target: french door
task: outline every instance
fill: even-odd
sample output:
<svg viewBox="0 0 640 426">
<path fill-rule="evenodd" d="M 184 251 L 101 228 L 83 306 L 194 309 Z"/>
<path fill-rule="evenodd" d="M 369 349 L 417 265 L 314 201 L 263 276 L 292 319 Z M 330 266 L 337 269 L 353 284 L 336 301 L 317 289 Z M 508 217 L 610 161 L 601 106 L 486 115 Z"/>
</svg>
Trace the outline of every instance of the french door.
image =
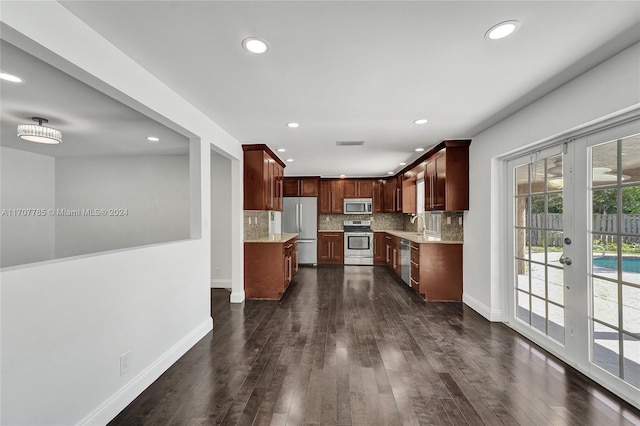
<svg viewBox="0 0 640 426">
<path fill-rule="evenodd" d="M 640 121 L 636 120 L 560 143 L 542 150 L 528 153 L 508 162 L 510 186 L 509 196 L 509 271 L 510 283 L 508 291 L 509 325 L 525 336 L 636 405 L 640 399 Z"/>
</svg>

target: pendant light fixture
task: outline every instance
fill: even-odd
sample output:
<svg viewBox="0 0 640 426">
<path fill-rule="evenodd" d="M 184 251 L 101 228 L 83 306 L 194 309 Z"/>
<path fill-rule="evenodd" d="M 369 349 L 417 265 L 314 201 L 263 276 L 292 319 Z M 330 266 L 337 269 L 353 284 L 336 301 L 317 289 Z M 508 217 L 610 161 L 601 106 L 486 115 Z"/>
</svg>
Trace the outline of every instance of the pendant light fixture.
<svg viewBox="0 0 640 426">
<path fill-rule="evenodd" d="M 32 117 L 32 120 L 38 122 L 38 125 L 30 124 L 19 125 L 17 129 L 17 136 L 25 140 L 38 143 L 49 144 L 59 144 L 62 140 L 62 133 L 56 129 L 41 125 L 44 123 L 49 123 L 47 119 L 39 117 Z"/>
</svg>

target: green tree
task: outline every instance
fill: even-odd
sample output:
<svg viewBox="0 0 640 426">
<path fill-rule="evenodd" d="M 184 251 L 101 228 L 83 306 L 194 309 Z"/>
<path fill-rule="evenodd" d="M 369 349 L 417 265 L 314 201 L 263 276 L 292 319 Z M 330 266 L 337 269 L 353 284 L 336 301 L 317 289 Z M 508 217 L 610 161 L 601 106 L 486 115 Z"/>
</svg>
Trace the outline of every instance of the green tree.
<svg viewBox="0 0 640 426">
<path fill-rule="evenodd" d="M 617 213 L 618 201 L 618 193 L 617 189 L 605 189 L 603 190 L 596 190 L 592 192 L 593 208 L 593 213 L 606 214 L 613 214 Z M 640 214 L 640 186 L 631 186 L 622 188 L 622 201 L 623 205 L 622 214 Z"/>
</svg>

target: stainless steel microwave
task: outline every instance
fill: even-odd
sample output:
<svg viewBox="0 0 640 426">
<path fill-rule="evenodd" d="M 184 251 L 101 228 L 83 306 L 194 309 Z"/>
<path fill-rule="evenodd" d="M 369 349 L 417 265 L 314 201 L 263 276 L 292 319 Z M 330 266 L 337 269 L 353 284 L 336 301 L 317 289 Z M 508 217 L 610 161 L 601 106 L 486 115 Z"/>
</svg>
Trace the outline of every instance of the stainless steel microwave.
<svg viewBox="0 0 640 426">
<path fill-rule="evenodd" d="M 344 214 L 372 214 L 372 198 L 344 198 L 344 208 L 343 210 Z"/>
</svg>

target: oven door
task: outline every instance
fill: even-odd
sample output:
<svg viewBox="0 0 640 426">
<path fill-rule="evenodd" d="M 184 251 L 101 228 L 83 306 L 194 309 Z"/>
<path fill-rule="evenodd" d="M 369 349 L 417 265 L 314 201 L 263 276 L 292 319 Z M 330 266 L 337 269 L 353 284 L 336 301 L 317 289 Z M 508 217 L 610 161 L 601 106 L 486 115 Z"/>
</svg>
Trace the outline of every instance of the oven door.
<svg viewBox="0 0 640 426">
<path fill-rule="evenodd" d="M 345 264 L 363 264 L 368 265 L 373 264 L 373 233 L 357 232 L 346 232 L 344 235 L 344 252 Z"/>
</svg>

